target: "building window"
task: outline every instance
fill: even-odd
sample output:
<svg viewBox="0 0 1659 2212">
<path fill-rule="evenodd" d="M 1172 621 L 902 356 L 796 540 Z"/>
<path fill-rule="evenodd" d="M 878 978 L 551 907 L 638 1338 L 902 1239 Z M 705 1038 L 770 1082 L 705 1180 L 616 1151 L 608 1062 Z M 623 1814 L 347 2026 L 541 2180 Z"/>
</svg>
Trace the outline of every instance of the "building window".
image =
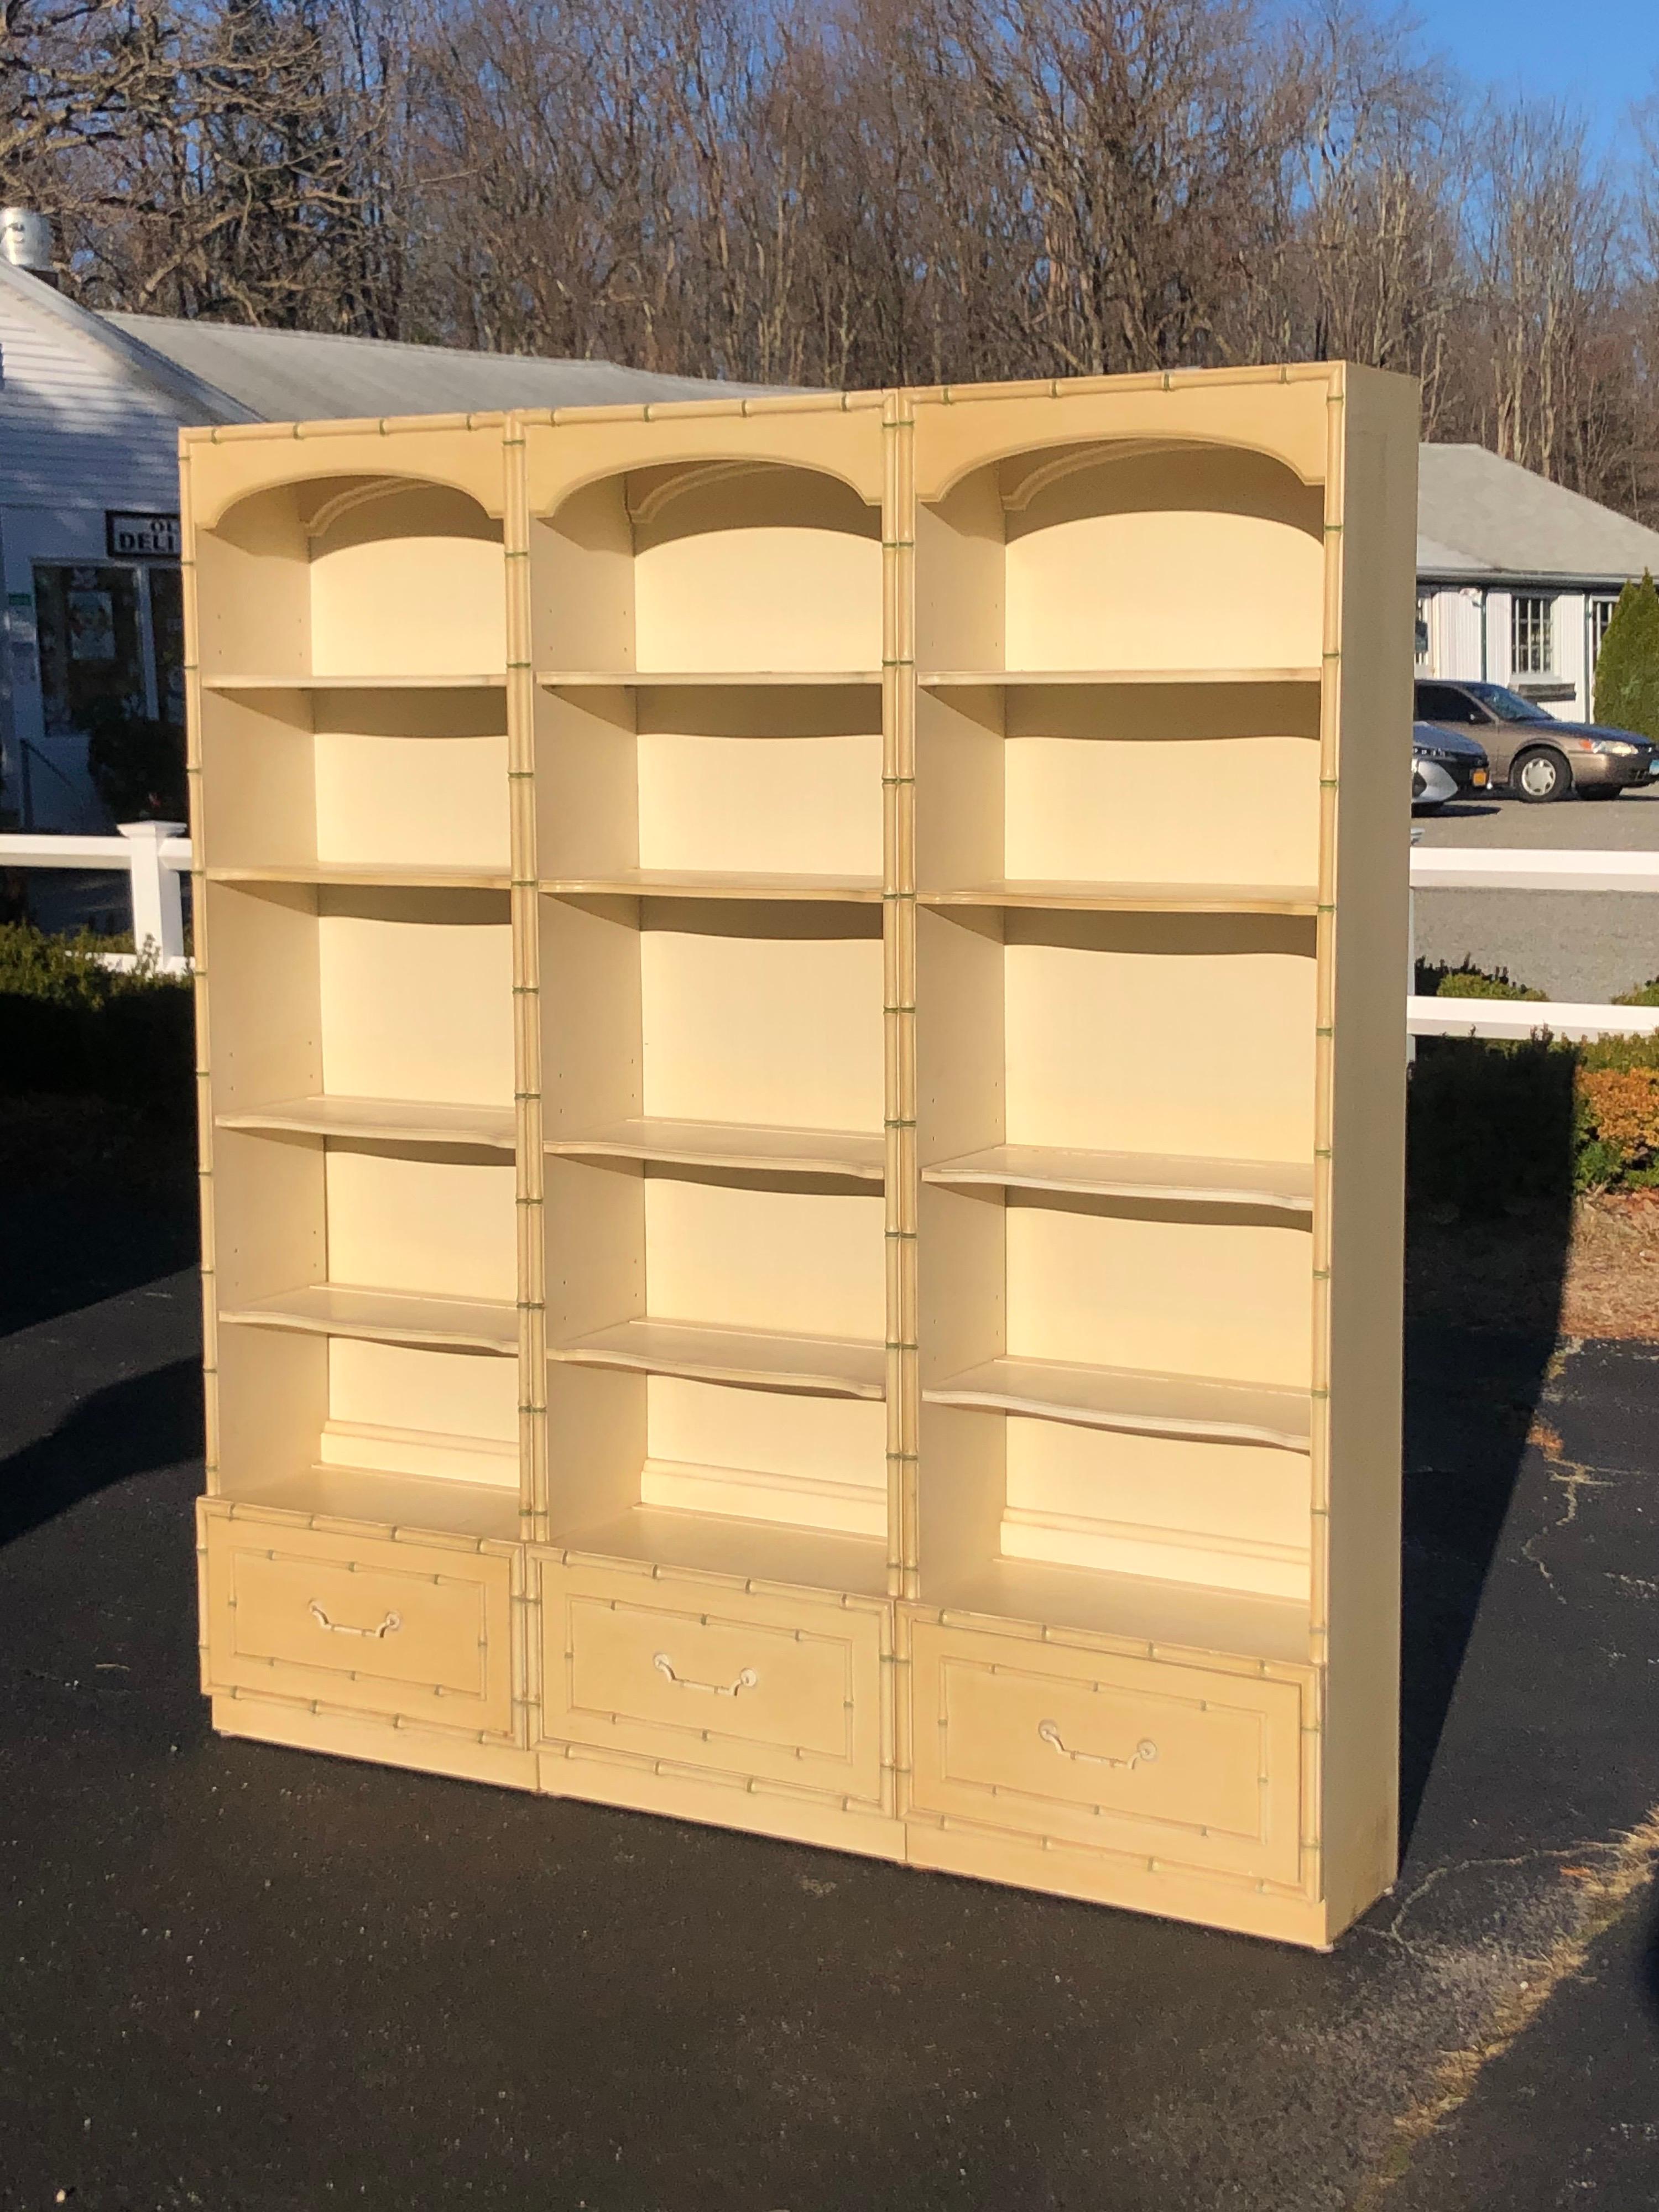
<svg viewBox="0 0 1659 2212">
<path fill-rule="evenodd" d="M 1420 669 L 1427 667 L 1430 657 L 1430 618 L 1431 596 L 1425 592 L 1418 592 L 1416 599 L 1414 653 L 1415 665 Z"/>
<path fill-rule="evenodd" d="M 1594 674 L 1608 626 L 1617 603 L 1613 597 L 1592 597 L 1587 600 L 1587 629 L 1588 663 L 1590 674 Z"/>
<path fill-rule="evenodd" d="M 1553 673 L 1553 599 L 1545 596 L 1516 594 L 1511 599 L 1511 672 L 1516 677 L 1542 676 Z"/>
</svg>

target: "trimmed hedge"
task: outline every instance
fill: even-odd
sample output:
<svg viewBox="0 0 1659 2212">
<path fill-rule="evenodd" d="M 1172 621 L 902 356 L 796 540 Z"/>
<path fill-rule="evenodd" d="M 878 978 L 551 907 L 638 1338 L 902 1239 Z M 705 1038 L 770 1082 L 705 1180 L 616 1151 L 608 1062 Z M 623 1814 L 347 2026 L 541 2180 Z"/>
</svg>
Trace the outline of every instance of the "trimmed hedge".
<svg viewBox="0 0 1659 2212">
<path fill-rule="evenodd" d="M 188 1117 L 193 1111 L 192 993 L 186 979 L 159 975 L 147 963 L 129 973 L 109 970 L 98 960 L 109 942 L 88 933 L 71 939 L 51 936 L 25 923 L 0 924 L 0 1096 L 88 1096 Z"/>
<path fill-rule="evenodd" d="M 1522 1042 L 1429 1037 L 1419 1041 L 1410 1099 L 1411 1182 L 1413 1193 L 1431 1205 L 1467 1215 L 1502 1212 L 1596 1189 L 1659 1185 L 1659 1036 L 1628 1036 L 1573 1042 L 1538 1036 Z M 1419 966 L 1418 988 L 1421 994 L 1533 1001 L 1543 994 L 1514 983 L 1503 971 L 1487 975 L 1466 964 L 1455 970 Z M 1658 982 L 1626 995 L 1619 1004 L 1659 1004 Z"/>
</svg>

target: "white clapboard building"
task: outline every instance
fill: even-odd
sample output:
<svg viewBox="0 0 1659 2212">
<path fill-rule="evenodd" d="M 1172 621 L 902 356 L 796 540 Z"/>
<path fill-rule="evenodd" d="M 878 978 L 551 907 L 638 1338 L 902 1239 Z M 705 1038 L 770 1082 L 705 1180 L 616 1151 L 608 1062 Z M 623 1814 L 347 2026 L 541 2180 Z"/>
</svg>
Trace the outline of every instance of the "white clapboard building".
<svg viewBox="0 0 1659 2212">
<path fill-rule="evenodd" d="M 1648 570 L 1659 576 L 1659 533 L 1475 445 L 1425 445 L 1419 451 L 1417 665 L 1419 676 L 1482 679 L 1510 685 L 1565 720 L 1588 718 L 1593 711 L 1593 670 L 1608 619 L 1624 582 Z"/>
<path fill-rule="evenodd" d="M 126 713 L 176 724 L 182 713 L 175 433 L 181 424 L 362 417 L 635 402 L 701 396 L 708 385 L 590 362 L 560 362 L 85 310 L 37 275 L 0 255 L 0 560 L 7 624 L 0 673 L 0 826 L 79 831 L 107 826 L 86 768 L 88 726 L 107 702 Z M 1659 535 L 1473 446 L 1426 446 L 1421 452 L 1419 672 L 1509 681 L 1565 716 L 1588 711 L 1588 676 L 1613 599 L 1625 578 L 1659 566 Z"/>
<path fill-rule="evenodd" d="M 83 831 L 108 826 L 87 773 L 87 727 L 106 702 L 129 714 L 180 724 L 183 696 L 178 531 L 177 429 L 185 424 L 334 419 L 627 403 L 702 396 L 710 387 L 699 380 L 635 372 L 603 362 L 544 361 L 358 339 L 89 312 L 0 256 L 0 556 L 7 620 L 0 706 L 0 827 Z"/>
</svg>

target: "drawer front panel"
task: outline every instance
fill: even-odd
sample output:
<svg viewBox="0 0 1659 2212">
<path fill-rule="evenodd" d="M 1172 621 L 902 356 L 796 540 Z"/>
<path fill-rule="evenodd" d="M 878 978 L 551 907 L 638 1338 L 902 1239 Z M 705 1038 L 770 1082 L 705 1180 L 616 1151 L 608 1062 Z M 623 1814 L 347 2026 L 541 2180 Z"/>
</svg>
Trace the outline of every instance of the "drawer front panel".
<svg viewBox="0 0 1659 2212">
<path fill-rule="evenodd" d="M 207 1522 L 206 1638 L 210 1687 L 257 1692 L 506 1736 L 511 1729 L 510 1562 L 505 1558 L 386 1539 L 354 1537 L 213 1517 Z"/>
<path fill-rule="evenodd" d="M 812 1597 L 763 1594 L 600 1567 L 567 1565 L 555 1559 L 542 1561 L 543 1736 L 877 1802 L 881 1793 L 881 1610 Z"/>
<path fill-rule="evenodd" d="M 1009 1830 L 1291 1885 L 1299 1881 L 1301 1691 L 1296 1684 L 919 1623 L 912 1630 L 915 1732 L 914 1801 L 919 1809 Z"/>
</svg>

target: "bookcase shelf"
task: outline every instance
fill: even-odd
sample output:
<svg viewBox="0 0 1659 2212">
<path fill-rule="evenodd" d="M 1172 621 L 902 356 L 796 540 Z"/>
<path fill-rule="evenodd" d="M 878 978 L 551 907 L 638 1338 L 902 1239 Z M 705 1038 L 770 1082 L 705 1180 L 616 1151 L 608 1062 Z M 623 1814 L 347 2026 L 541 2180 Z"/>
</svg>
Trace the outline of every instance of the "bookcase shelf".
<svg viewBox="0 0 1659 2212">
<path fill-rule="evenodd" d="M 884 1141 L 880 1134 L 638 1116 L 617 1121 L 579 1134 L 549 1139 L 546 1149 L 551 1154 L 578 1158 L 605 1158 L 855 1178 L 879 1182 L 884 1176 Z"/>
<path fill-rule="evenodd" d="M 923 1394 L 936 1404 L 991 1408 L 1102 1428 L 1260 1443 L 1305 1452 L 1310 1433 L 1308 1393 L 1178 1375 L 1133 1372 L 1092 1365 L 1002 1356 L 950 1377 Z"/>
<path fill-rule="evenodd" d="M 1054 1146 L 1001 1144 L 921 1168 L 923 1182 L 963 1186 L 981 1184 L 1189 1204 L 1276 1209 L 1310 1214 L 1313 1201 L 1312 1168 L 1292 1163 L 1256 1162 L 1098 1152 Z"/>
<path fill-rule="evenodd" d="M 214 675 L 203 678 L 203 689 L 209 693 L 229 696 L 271 692 L 365 691 L 432 691 L 505 690 L 505 671 L 491 673 L 356 674 L 337 672 L 276 675 Z"/>
<path fill-rule="evenodd" d="M 884 1353 L 879 1344 L 641 1318 L 550 1347 L 550 1357 L 562 1361 L 780 1389 L 811 1391 L 875 1399 L 884 1395 Z"/>
<path fill-rule="evenodd" d="M 1394 1877 L 1407 811 L 1396 745 L 1409 714 L 1415 393 L 1401 379 L 1326 365 L 469 418 L 274 438 L 264 425 L 185 440 L 201 1041 L 209 1490 L 202 1508 L 204 1668 L 221 1727 L 576 1796 L 1326 1947 Z"/>
<path fill-rule="evenodd" d="M 458 1298 L 333 1284 L 308 1285 L 223 1310 L 220 1318 L 229 1322 L 419 1346 L 459 1346 L 496 1353 L 516 1354 L 518 1341 L 516 1309 L 510 1301 Z"/>
<path fill-rule="evenodd" d="M 1110 685 L 1128 686 L 1249 685 L 1320 683 L 1322 672 L 1320 666 L 1209 668 L 1180 665 L 1165 668 L 987 670 L 919 672 L 917 682 L 923 690 L 1003 688 L 1006 687 Z"/>
<path fill-rule="evenodd" d="M 669 672 L 627 668 L 607 671 L 550 670 L 538 672 L 536 682 L 548 691 L 593 688 L 626 690 L 686 686 L 701 689 L 781 687 L 830 689 L 879 686 L 884 679 L 880 668 L 818 671 L 734 669 Z"/>
<path fill-rule="evenodd" d="M 514 1146 L 514 1111 L 510 1106 L 495 1107 L 370 1097 L 318 1095 L 283 1100 L 216 1116 L 219 1127 L 234 1129 L 312 1134 L 412 1145 L 471 1146 L 512 1151 Z"/>
<path fill-rule="evenodd" d="M 1030 908 L 1097 912 L 1311 915 L 1318 911 L 1316 887 L 1275 890 L 1259 885 L 1218 884 L 1165 884 L 1019 881 L 1004 880 L 967 888 L 919 893 L 920 904 L 930 907 Z"/>
<path fill-rule="evenodd" d="M 550 879 L 541 885 L 543 890 L 555 896 L 627 896 L 696 899 L 742 899 L 787 903 L 805 901 L 830 901 L 879 904 L 884 894 L 880 878 L 760 874 L 710 871 L 696 873 L 637 869 L 604 877 Z"/>
</svg>

